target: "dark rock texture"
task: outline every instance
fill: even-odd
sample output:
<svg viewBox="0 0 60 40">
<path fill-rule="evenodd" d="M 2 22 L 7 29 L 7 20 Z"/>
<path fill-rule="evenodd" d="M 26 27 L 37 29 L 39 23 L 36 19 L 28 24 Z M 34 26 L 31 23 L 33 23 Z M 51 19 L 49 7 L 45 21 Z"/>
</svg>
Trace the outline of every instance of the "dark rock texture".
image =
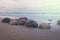
<svg viewBox="0 0 60 40">
<path fill-rule="evenodd" d="M 27 20 L 25 24 L 27 27 L 31 27 L 36 28 L 38 27 L 38 23 L 35 21 L 31 19 Z"/>
<path fill-rule="evenodd" d="M 1 22 L 6 23 L 8 23 L 12 20 L 9 18 L 3 18 Z"/>
</svg>

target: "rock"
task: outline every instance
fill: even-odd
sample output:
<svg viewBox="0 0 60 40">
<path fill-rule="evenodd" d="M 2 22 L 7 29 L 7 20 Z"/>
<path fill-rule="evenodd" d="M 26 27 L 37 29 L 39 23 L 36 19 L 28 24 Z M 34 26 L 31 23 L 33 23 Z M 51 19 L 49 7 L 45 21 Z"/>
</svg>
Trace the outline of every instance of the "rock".
<svg viewBox="0 0 60 40">
<path fill-rule="evenodd" d="M 6 23 L 8 23 L 12 20 L 9 18 L 3 18 L 1 22 Z"/>
<path fill-rule="evenodd" d="M 13 25 L 17 25 L 18 23 L 17 24 L 17 19 L 12 19 L 9 24 Z"/>
<path fill-rule="evenodd" d="M 57 24 L 60 25 L 60 20 L 59 21 L 58 19 Z"/>
<path fill-rule="evenodd" d="M 46 23 L 41 23 L 39 26 L 40 29 L 50 29 L 51 28 L 50 24 Z"/>
<path fill-rule="evenodd" d="M 23 18 L 19 18 L 18 21 L 18 25 L 24 25 L 27 20 L 27 17 L 21 17 Z"/>
<path fill-rule="evenodd" d="M 47 21 L 51 21 L 53 20 L 49 20 Z"/>
<path fill-rule="evenodd" d="M 16 19 L 11 21 L 10 24 L 13 25 L 24 25 L 27 20 L 27 18 L 25 17 L 21 17 L 23 18 Z"/>
<path fill-rule="evenodd" d="M 27 17 L 21 17 L 23 18 L 18 18 L 20 19 L 18 20 L 23 19 L 27 20 Z"/>
<path fill-rule="evenodd" d="M 26 21 L 25 26 L 29 27 L 36 28 L 38 27 L 38 23 L 35 21 L 30 19 Z"/>
</svg>

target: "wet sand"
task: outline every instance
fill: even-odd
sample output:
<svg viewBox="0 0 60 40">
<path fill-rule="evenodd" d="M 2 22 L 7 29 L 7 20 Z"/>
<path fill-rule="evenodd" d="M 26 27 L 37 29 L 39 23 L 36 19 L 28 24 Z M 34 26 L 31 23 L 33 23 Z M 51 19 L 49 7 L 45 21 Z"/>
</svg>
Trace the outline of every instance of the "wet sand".
<svg viewBox="0 0 60 40">
<path fill-rule="evenodd" d="M 1 23 L 0 21 L 0 40 L 60 40 L 60 27 L 58 27 L 58 28 L 53 30 L 51 29 L 41 29 L 35 28 L 37 29 L 32 28 L 28 28 L 24 26 L 14 25 L 10 25 L 5 23 Z M 56 26 L 56 27 L 58 26 L 54 25 L 52 26 Z"/>
</svg>

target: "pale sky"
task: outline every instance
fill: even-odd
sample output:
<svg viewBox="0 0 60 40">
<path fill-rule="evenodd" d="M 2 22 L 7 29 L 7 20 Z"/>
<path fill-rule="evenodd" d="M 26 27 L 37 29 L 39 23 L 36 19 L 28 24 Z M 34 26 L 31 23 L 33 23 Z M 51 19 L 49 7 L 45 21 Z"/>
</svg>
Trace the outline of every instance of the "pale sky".
<svg viewBox="0 0 60 40">
<path fill-rule="evenodd" d="M 0 12 L 5 12 L 6 11 L 7 12 L 12 11 L 24 13 L 60 13 L 60 0 L 0 0 Z"/>
</svg>

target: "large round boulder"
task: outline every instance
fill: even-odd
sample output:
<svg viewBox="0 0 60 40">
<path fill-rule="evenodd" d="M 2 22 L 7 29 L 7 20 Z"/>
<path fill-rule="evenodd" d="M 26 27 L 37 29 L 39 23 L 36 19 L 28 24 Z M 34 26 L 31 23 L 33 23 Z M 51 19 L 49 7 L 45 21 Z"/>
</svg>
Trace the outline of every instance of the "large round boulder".
<svg viewBox="0 0 60 40">
<path fill-rule="evenodd" d="M 17 25 L 18 24 L 17 21 L 19 19 L 12 19 L 9 24 L 13 25 Z"/>
<path fill-rule="evenodd" d="M 12 20 L 9 18 L 3 18 L 1 22 L 6 23 L 8 23 Z"/>
<path fill-rule="evenodd" d="M 21 17 L 23 18 L 19 18 L 17 22 L 19 26 L 20 25 L 24 25 L 27 20 L 27 17 Z"/>
<path fill-rule="evenodd" d="M 57 24 L 60 25 L 60 20 L 59 21 L 58 19 Z"/>
<path fill-rule="evenodd" d="M 26 21 L 25 26 L 29 27 L 36 28 L 38 27 L 38 23 L 35 21 L 30 19 Z"/>
<path fill-rule="evenodd" d="M 40 29 L 50 29 L 51 27 L 49 23 L 41 23 L 39 26 Z"/>
</svg>

